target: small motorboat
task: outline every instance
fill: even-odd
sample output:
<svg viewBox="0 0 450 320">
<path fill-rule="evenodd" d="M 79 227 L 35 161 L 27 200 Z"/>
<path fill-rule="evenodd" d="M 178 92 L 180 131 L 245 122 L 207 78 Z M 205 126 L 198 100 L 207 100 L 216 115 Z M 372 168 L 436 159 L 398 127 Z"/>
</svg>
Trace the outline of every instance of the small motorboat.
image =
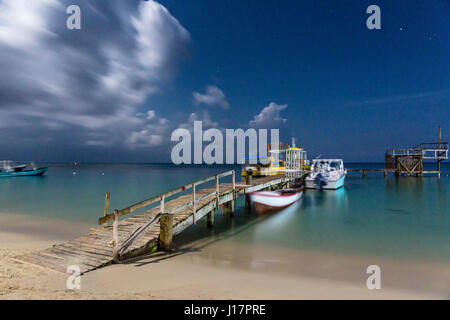
<svg viewBox="0 0 450 320">
<path fill-rule="evenodd" d="M 27 165 L 25 164 L 17 164 L 14 162 L 10 160 L 4 160 L 0 161 L 0 171 L 4 171 L 6 170 L 10 171 L 17 172 L 21 171 L 25 169 Z"/>
<path fill-rule="evenodd" d="M 306 188 L 313 189 L 329 189 L 334 190 L 338 189 L 344 185 L 345 178 L 347 173 L 344 167 L 342 159 L 314 159 L 311 168 L 311 173 L 307 176 L 305 180 L 305 184 Z"/>
<path fill-rule="evenodd" d="M 250 199 L 257 213 L 262 213 L 270 211 L 278 210 L 289 206 L 297 201 L 302 197 L 303 193 L 303 188 L 289 188 L 273 191 L 264 191 L 254 192 L 250 193 Z"/>
<path fill-rule="evenodd" d="M 48 169 L 48 167 L 41 167 L 39 168 L 35 167 L 34 163 L 31 164 L 31 169 L 26 170 L 27 165 L 12 165 L 12 161 L 3 161 L 1 162 L 0 171 L 0 177 L 7 177 L 30 176 L 40 176 L 44 174 Z"/>
</svg>

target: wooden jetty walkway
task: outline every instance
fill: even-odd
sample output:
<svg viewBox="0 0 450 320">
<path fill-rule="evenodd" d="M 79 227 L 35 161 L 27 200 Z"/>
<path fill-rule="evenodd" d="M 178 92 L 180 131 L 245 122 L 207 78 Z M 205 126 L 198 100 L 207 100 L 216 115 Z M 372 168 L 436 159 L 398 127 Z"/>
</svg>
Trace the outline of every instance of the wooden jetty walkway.
<svg viewBox="0 0 450 320">
<path fill-rule="evenodd" d="M 436 142 L 422 143 L 411 148 L 399 149 L 390 149 L 385 152 L 385 169 L 364 168 L 352 169 L 347 169 L 348 172 L 362 172 L 362 176 L 365 177 L 368 172 L 383 172 L 385 178 L 390 172 L 397 176 L 405 175 L 408 176 L 423 176 L 426 174 L 437 174 L 440 178 L 441 168 L 441 162 L 448 159 L 449 146 L 448 142 L 441 142 L 441 128 L 438 126 L 438 141 Z M 434 160 L 437 162 L 437 166 L 436 170 L 424 170 L 424 160 Z"/>
<path fill-rule="evenodd" d="M 241 196 L 246 196 L 246 207 L 250 207 L 248 193 L 259 190 L 281 188 L 292 182 L 293 178 L 285 175 L 279 175 L 255 179 L 247 178 L 246 182 L 236 183 L 234 170 L 191 183 L 132 205 L 126 208 L 109 213 L 109 192 L 106 196 L 104 216 L 98 219 L 99 227 L 90 229 L 88 234 L 68 242 L 57 244 L 50 248 L 16 257 L 13 259 L 22 263 L 28 263 L 66 273 L 68 266 L 77 265 L 82 274 L 112 263 L 121 261 L 159 250 L 171 251 L 172 237 L 180 233 L 187 228 L 205 218 L 209 226 L 214 225 L 214 212 L 221 206 L 223 212 L 233 215 L 235 199 Z M 155 207 L 120 220 L 119 218 L 145 208 L 153 205 Z M 215 181 L 214 185 L 200 189 L 199 186 L 211 181 Z M 231 176 L 231 183 L 219 182 L 227 176 Z M 184 191 L 189 189 L 193 191 L 188 193 Z M 112 225 L 106 224 L 112 221 Z"/>
</svg>

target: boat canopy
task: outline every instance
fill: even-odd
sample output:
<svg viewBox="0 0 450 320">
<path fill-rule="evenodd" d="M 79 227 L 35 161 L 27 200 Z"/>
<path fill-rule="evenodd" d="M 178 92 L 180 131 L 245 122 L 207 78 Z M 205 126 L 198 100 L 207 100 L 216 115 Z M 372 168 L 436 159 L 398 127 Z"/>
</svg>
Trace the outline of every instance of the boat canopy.
<svg viewBox="0 0 450 320">
<path fill-rule="evenodd" d="M 344 170 L 343 160 L 341 159 L 314 159 L 312 162 L 312 167 L 315 169 L 321 167 L 331 168 L 335 168 L 339 170 Z"/>
</svg>

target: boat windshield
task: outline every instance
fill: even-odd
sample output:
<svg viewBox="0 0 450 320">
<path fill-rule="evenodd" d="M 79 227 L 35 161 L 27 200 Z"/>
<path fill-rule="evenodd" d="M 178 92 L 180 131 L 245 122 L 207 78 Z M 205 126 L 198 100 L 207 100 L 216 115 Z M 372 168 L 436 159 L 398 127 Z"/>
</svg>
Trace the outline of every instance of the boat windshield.
<svg viewBox="0 0 450 320">
<path fill-rule="evenodd" d="M 334 171 L 341 170 L 343 169 L 343 165 L 342 160 L 313 160 L 313 164 L 312 167 L 314 171 Z"/>
</svg>

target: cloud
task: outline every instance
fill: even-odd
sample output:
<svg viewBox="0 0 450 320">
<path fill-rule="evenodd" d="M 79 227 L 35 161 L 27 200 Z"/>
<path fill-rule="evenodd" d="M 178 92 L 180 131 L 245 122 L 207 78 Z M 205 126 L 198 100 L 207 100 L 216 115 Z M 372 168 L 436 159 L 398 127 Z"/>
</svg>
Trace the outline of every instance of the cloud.
<svg viewBox="0 0 450 320">
<path fill-rule="evenodd" d="M 206 86 L 206 90 L 205 94 L 202 94 L 198 92 L 193 92 L 194 103 L 195 105 L 199 105 L 203 104 L 209 106 L 218 106 L 224 109 L 229 109 L 229 104 L 226 99 L 226 97 L 222 90 L 216 86 L 210 85 Z"/>
<path fill-rule="evenodd" d="M 182 128 L 186 129 L 192 132 L 194 127 L 194 121 L 202 121 L 202 126 L 204 131 L 210 128 L 219 128 L 219 123 L 216 121 L 212 120 L 210 115 L 208 111 L 204 111 L 200 113 L 197 113 L 194 112 L 190 114 L 188 119 L 187 121 L 180 124 L 179 127 Z"/>
<path fill-rule="evenodd" d="M 155 110 L 149 110 L 147 113 L 142 115 L 141 120 L 140 126 L 140 130 L 136 130 L 132 131 L 126 141 L 128 145 L 133 148 L 140 147 L 153 147 L 158 146 L 164 143 L 169 138 L 171 129 L 169 120 L 161 117 L 157 116 Z"/>
<path fill-rule="evenodd" d="M 264 107 L 261 112 L 257 115 L 255 115 L 253 119 L 249 123 L 251 127 L 264 128 L 277 128 L 283 125 L 287 122 L 287 119 L 281 117 L 280 112 L 287 108 L 287 104 L 283 105 L 279 105 L 273 102 L 271 102 L 268 106 Z"/>
<path fill-rule="evenodd" d="M 162 92 L 176 74 L 178 65 L 187 56 L 190 40 L 190 34 L 165 7 L 154 1 L 127 0 L 123 1 L 42 0 L 38 2 L 25 0 L 0 0 L 0 94 L 0 133 L 15 132 L 16 143 L 21 138 L 26 139 L 39 132 L 56 138 L 54 131 L 58 131 L 58 137 L 70 137 L 72 144 L 96 146 L 153 145 L 161 144 L 163 131 L 168 128 L 168 120 L 160 117 L 151 109 L 144 119 L 136 114 L 149 96 Z M 73 4 L 79 5 L 82 13 L 82 30 L 68 30 L 65 25 L 67 7 Z M 22 130 L 26 124 L 29 130 Z"/>
</svg>

